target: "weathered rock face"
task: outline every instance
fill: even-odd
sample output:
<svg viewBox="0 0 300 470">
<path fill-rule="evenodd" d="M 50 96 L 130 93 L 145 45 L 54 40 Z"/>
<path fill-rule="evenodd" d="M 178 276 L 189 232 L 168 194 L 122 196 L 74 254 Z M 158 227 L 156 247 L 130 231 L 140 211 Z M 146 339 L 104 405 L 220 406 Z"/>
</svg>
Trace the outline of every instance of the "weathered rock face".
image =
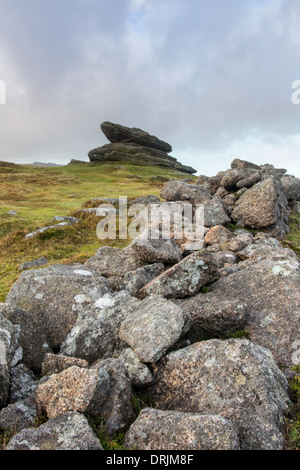
<svg viewBox="0 0 300 470">
<path fill-rule="evenodd" d="M 23 350 L 23 360 L 26 365 L 36 373 L 40 373 L 43 360 L 45 354 L 51 351 L 45 331 L 45 325 L 38 320 L 34 315 L 18 307 L 3 302 L 0 306 L 0 313 L 6 317 L 9 321 L 15 325 L 20 325 L 21 329 L 20 330 L 19 342 Z"/>
<path fill-rule="evenodd" d="M 103 122 L 100 127 L 102 131 L 107 138 L 111 143 L 121 142 L 126 143 L 133 143 L 152 148 L 163 151 L 168 153 L 172 151 L 172 147 L 167 143 L 160 140 L 156 137 L 151 135 L 143 130 L 136 128 L 130 128 L 123 126 L 119 124 L 115 124 L 110 122 Z"/>
<path fill-rule="evenodd" d="M 272 178 L 268 178 L 257 184 L 252 188 L 246 191 L 237 202 L 231 216 L 236 223 L 238 221 L 248 227 L 255 229 L 267 229 L 276 235 L 280 236 L 284 235 L 287 230 L 288 215 L 287 212 L 287 201 L 282 191 L 279 182 Z"/>
<path fill-rule="evenodd" d="M 163 298 L 152 296 L 143 300 L 139 305 L 137 309 L 128 313 L 120 328 L 119 336 L 124 341 L 133 349 L 141 362 L 148 363 L 152 363 L 158 361 L 167 350 L 177 342 L 183 332 L 188 330 L 190 325 L 190 316 L 186 311 L 173 303 Z"/>
<path fill-rule="evenodd" d="M 88 305 L 86 309 L 83 303 L 81 313 L 62 346 L 60 352 L 65 355 L 84 359 L 90 363 L 92 363 L 100 359 L 112 357 L 114 353 L 122 351 L 126 344 L 119 340 L 119 330 L 121 325 L 127 314 L 138 306 L 140 302 L 135 298 L 131 297 L 125 290 L 117 294 L 108 294 L 103 297 L 98 299 L 92 306 Z"/>
<path fill-rule="evenodd" d="M 51 419 L 63 414 L 68 411 L 76 411 L 89 413 L 93 416 L 98 417 L 101 415 L 101 408 L 109 393 L 110 381 L 109 373 L 101 367 L 89 370 L 75 366 L 72 366 L 59 374 L 51 375 L 48 379 L 39 383 L 36 393 L 36 401 L 39 412 L 45 411 L 49 419 Z"/>
<path fill-rule="evenodd" d="M 181 201 L 188 202 L 192 204 L 201 204 L 210 200 L 211 196 L 208 192 L 204 191 L 199 185 L 193 185 L 179 181 L 173 181 L 166 183 L 160 193 L 160 196 L 167 201 Z"/>
<path fill-rule="evenodd" d="M 149 263 L 147 263 L 138 258 L 133 250 L 128 247 L 123 250 L 118 248 L 108 247 L 102 247 L 97 250 L 97 253 L 86 261 L 85 266 L 95 271 L 105 277 L 109 278 L 118 279 L 120 284 L 126 273 L 133 271 Z"/>
<path fill-rule="evenodd" d="M 125 437 L 125 445 L 139 450 L 239 450 L 239 442 L 238 437 L 231 423 L 227 420 L 217 415 L 206 415 L 187 413 L 172 411 L 162 411 L 149 408 L 142 410 L 138 418 L 130 428 Z"/>
<path fill-rule="evenodd" d="M 25 429 L 13 437 L 5 450 L 82 450 L 103 450 L 102 446 L 89 425 L 86 418 L 82 415 L 76 412 L 69 412 L 50 420 L 36 429 Z"/>
<path fill-rule="evenodd" d="M 147 236 L 145 232 L 132 241 L 130 246 L 136 255 L 136 257 L 140 259 L 147 264 L 152 263 L 162 263 L 167 265 L 171 265 L 177 263 L 181 260 L 181 255 L 179 250 L 174 240 L 172 239 L 153 239 Z"/>
<path fill-rule="evenodd" d="M 14 325 L 10 322 L 0 313 L 0 409 L 6 406 L 9 397 L 10 383 L 10 373 L 11 367 L 15 366 L 22 359 L 23 351 L 19 343 L 20 330 L 20 326 Z"/>
<path fill-rule="evenodd" d="M 127 348 L 120 354 L 119 360 L 123 362 L 128 376 L 131 381 L 132 385 L 136 387 L 144 387 L 151 384 L 153 379 L 152 374 L 148 367 L 140 361 L 136 354 L 131 348 Z"/>
<path fill-rule="evenodd" d="M 106 293 L 110 291 L 110 286 L 107 280 L 96 272 L 94 272 L 79 263 L 74 265 L 55 265 L 48 268 L 31 271 L 26 271 L 22 273 L 19 279 L 12 287 L 7 297 L 6 302 L 10 304 L 15 305 L 29 312 L 36 320 L 40 328 L 43 328 L 47 336 L 48 342 L 51 347 L 58 347 L 64 340 L 76 321 L 79 309 L 82 304 L 93 304 Z"/>
<path fill-rule="evenodd" d="M 128 291 L 131 296 L 138 297 L 140 291 L 143 287 L 154 279 L 164 271 L 164 265 L 161 263 L 153 263 L 155 264 L 148 265 L 129 272 L 124 276 L 123 281 L 120 287 Z"/>
<path fill-rule="evenodd" d="M 160 295 L 167 298 L 182 298 L 191 296 L 197 293 L 203 285 L 211 282 L 217 278 L 218 273 L 216 263 L 212 254 L 206 250 L 201 250 L 194 253 L 185 258 L 179 263 L 171 267 L 141 289 L 140 294 L 143 297 L 153 294 Z"/>
<path fill-rule="evenodd" d="M 45 355 L 44 360 L 42 366 L 42 376 L 49 375 L 58 374 L 63 371 L 69 368 L 69 367 L 76 366 L 84 368 L 88 368 L 89 365 L 87 361 L 78 358 L 52 354 L 50 353 Z"/>
<path fill-rule="evenodd" d="M 179 304 L 190 313 L 191 317 L 192 325 L 191 331 L 192 335 L 198 335 L 207 334 L 211 336 L 221 336 L 228 332 L 232 332 L 239 329 L 243 329 L 246 323 L 248 310 L 246 304 L 234 299 L 230 300 L 223 300 L 217 297 L 213 294 L 199 294 L 191 298 L 180 301 Z"/>
<path fill-rule="evenodd" d="M 288 200 L 289 201 L 294 201 L 300 200 L 300 179 L 294 177 L 290 175 L 286 175 L 281 178 L 281 180 L 283 187 L 283 191 L 285 196 Z"/>
<path fill-rule="evenodd" d="M 156 383 L 152 388 L 158 408 L 164 410 L 172 410 L 204 414 L 218 414 L 231 421 L 239 437 L 243 449 L 283 449 L 284 439 L 280 429 L 280 421 L 288 410 L 289 399 L 287 392 L 287 381 L 275 363 L 270 352 L 246 340 L 230 340 L 224 341 L 216 340 L 205 341 L 171 353 L 163 360 L 155 366 L 154 372 Z"/>
<path fill-rule="evenodd" d="M 135 414 L 133 410 L 133 396 L 132 392 L 131 381 L 128 376 L 123 361 L 112 358 L 101 361 L 95 365 L 96 370 L 100 367 L 109 374 L 110 382 L 109 392 L 103 405 L 101 411 L 101 416 L 105 423 L 108 432 L 110 436 L 113 436 L 119 432 L 124 431 L 129 422 L 135 418 Z"/>
<path fill-rule="evenodd" d="M 300 264 L 296 257 L 280 258 L 274 258 L 263 259 L 254 263 L 251 260 L 244 262 L 248 264 L 236 272 L 222 278 L 211 287 L 215 302 L 225 299 L 236 299 L 242 304 L 247 304 L 248 310 L 246 328 L 250 335 L 252 341 L 270 350 L 277 362 L 288 366 L 292 365 L 293 356 L 296 352 L 294 343 L 300 339 Z"/>
<path fill-rule="evenodd" d="M 139 165 L 152 165 L 173 168 L 187 174 L 196 173 L 196 170 L 188 166 L 183 165 L 174 158 L 167 154 L 172 151 L 172 147 L 168 144 L 140 129 L 134 128 L 129 128 L 116 124 L 105 122 L 100 126 L 103 132 L 111 143 L 95 149 L 91 150 L 88 154 L 91 162 L 116 161 L 131 163 Z"/>
<path fill-rule="evenodd" d="M 14 433 L 23 429 L 26 429 L 35 426 L 38 418 L 34 396 L 33 398 L 29 398 L 15 402 L 0 410 L 0 428 L 8 430 Z"/>
</svg>

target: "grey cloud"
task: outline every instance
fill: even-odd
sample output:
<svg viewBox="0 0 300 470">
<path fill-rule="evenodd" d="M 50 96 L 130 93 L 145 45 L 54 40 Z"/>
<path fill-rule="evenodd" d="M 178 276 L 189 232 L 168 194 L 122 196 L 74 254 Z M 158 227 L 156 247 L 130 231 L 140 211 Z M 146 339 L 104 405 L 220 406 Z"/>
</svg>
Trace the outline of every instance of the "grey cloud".
<svg viewBox="0 0 300 470">
<path fill-rule="evenodd" d="M 107 142 L 98 129 L 104 119 L 140 127 L 171 143 L 176 157 L 208 174 L 227 167 L 237 151 L 258 163 L 265 163 L 265 157 L 271 163 L 287 167 L 289 172 L 300 175 L 298 127 L 300 107 L 291 104 L 292 82 L 300 77 L 300 70 L 296 59 L 299 40 L 300 4 L 287 1 L 213 0 L 209 2 L 202 0 L 100 0 L 26 0 L 0 1 L 0 10 L 4 15 L 5 21 L 0 33 L 1 48 L 0 57 L 0 79 L 5 79 L 11 99 L 6 106 L 0 106 L 0 134 L 3 153 L 0 158 L 15 161 L 49 160 L 66 163 L 72 158 L 85 158 L 89 149 Z"/>
</svg>

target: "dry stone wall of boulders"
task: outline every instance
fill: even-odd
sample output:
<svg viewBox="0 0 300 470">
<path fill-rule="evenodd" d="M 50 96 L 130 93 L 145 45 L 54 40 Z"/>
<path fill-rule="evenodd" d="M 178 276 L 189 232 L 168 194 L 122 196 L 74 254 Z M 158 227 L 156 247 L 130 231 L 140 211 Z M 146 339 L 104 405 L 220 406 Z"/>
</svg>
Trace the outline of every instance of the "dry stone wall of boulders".
<svg viewBox="0 0 300 470">
<path fill-rule="evenodd" d="M 257 449 L 278 450 L 285 448 L 283 422 L 289 411 L 288 376 L 300 356 L 295 349 L 300 339 L 300 261 L 294 251 L 284 247 L 280 240 L 288 231 L 289 210 L 296 210 L 300 203 L 300 180 L 270 165 L 260 166 L 236 159 L 228 170 L 211 177 L 200 176 L 196 184 L 179 181 L 166 182 L 160 196 L 169 203 L 204 204 L 205 237 L 203 247 L 195 251 L 186 248 L 186 240 L 164 239 L 153 240 L 141 235 L 126 248 L 101 247 L 85 264 L 59 265 L 23 271 L 0 308 L 0 429 L 12 429 L 15 434 L 6 449 L 65 449 L 99 450 L 103 447 L 86 417 L 102 420 L 110 437 L 126 431 L 124 446 L 134 449 L 167 450 Z M 134 394 L 139 389 L 150 396 L 153 404 L 139 413 L 134 406 Z M 138 198 L 137 203 L 160 204 L 161 200 L 155 196 Z M 241 330 L 247 331 L 247 338 L 234 339 L 234 333 Z M 36 428 L 36 419 L 46 415 L 47 421 Z"/>
</svg>

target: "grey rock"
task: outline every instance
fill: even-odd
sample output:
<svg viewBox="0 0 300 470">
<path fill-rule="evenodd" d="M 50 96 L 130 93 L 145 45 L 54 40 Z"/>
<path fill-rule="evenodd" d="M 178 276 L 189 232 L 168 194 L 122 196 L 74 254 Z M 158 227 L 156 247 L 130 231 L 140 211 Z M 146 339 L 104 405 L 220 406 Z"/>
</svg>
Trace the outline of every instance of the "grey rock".
<svg viewBox="0 0 300 470">
<path fill-rule="evenodd" d="M 16 211 L 12 210 L 11 210 L 6 213 L 6 214 L 10 216 L 17 216 L 18 215 Z"/>
<path fill-rule="evenodd" d="M 257 171 L 258 172 L 253 173 L 249 176 L 246 177 L 241 180 L 238 181 L 236 185 L 238 189 L 246 188 L 248 189 L 252 187 L 255 184 L 261 181 L 261 172 Z"/>
<path fill-rule="evenodd" d="M 131 206 L 135 204 L 142 204 L 146 206 L 146 205 L 153 204 L 158 204 L 161 202 L 159 197 L 155 195 L 149 195 L 145 196 L 142 196 L 129 201 L 129 206 Z"/>
<path fill-rule="evenodd" d="M 46 266 L 44 265 L 48 264 L 48 260 L 44 257 L 40 257 L 40 258 L 30 261 L 22 263 L 19 265 L 18 270 L 21 271 L 37 267 Z"/>
<path fill-rule="evenodd" d="M 30 428 L 36 425 L 38 417 L 34 397 L 24 399 L 20 400 L 14 403 L 7 406 L 0 411 L 0 428 L 7 430 L 14 433 L 23 429 Z"/>
<path fill-rule="evenodd" d="M 98 273 L 106 277 L 117 277 L 121 278 L 125 276 L 126 273 L 137 269 L 148 263 L 143 262 L 137 258 L 133 250 L 132 250 L 127 247 L 127 249 L 122 249 L 110 247 L 102 247 L 98 249 L 96 254 L 86 261 L 85 266 L 92 269 Z"/>
<path fill-rule="evenodd" d="M 23 351 L 19 343 L 20 330 L 20 326 L 14 325 L 0 313 L 0 409 L 6 406 L 9 397 L 10 385 L 10 369 L 19 363 L 23 356 Z"/>
<path fill-rule="evenodd" d="M 11 369 L 11 377 L 10 396 L 9 400 L 10 404 L 30 398 L 34 396 L 37 386 L 37 382 L 33 373 L 28 367 L 23 364 L 19 364 Z"/>
<path fill-rule="evenodd" d="M 152 374 L 148 367 L 140 361 L 138 357 L 134 351 L 130 348 L 126 348 L 119 357 L 119 361 L 123 361 L 128 376 L 131 381 L 133 387 L 143 387 L 147 386 L 151 384 L 153 379 Z"/>
<path fill-rule="evenodd" d="M 234 299 L 222 300 L 209 293 L 205 294 L 200 293 L 191 298 L 180 301 L 180 305 L 191 315 L 192 325 L 191 332 L 193 336 L 198 335 L 200 336 L 204 334 L 212 336 L 221 336 L 225 334 L 239 329 L 242 330 L 246 324 L 248 309 L 247 304 Z"/>
<path fill-rule="evenodd" d="M 33 271 L 26 271 L 22 273 L 19 279 L 12 287 L 7 297 L 6 302 L 28 311 L 32 316 L 36 318 L 40 328 L 44 328 L 49 343 L 51 347 L 59 347 L 75 323 L 78 315 L 83 305 L 93 304 L 98 299 L 111 290 L 108 281 L 97 273 L 86 267 L 80 264 L 72 265 L 54 265 L 47 268 L 37 269 Z"/>
<path fill-rule="evenodd" d="M 127 163 L 144 166 L 155 166 L 172 169 L 175 169 L 188 174 L 196 173 L 196 170 L 191 167 L 181 164 L 176 158 L 172 157 L 163 151 L 133 143 L 116 142 L 104 145 L 104 146 L 90 150 L 88 154 L 91 162 L 95 164 L 106 162 L 118 162 Z"/>
<path fill-rule="evenodd" d="M 292 210 L 298 213 L 300 213 L 300 201 L 294 201 L 290 204 L 292 209 Z"/>
<path fill-rule="evenodd" d="M 119 338 L 119 330 L 122 323 L 127 314 L 139 304 L 138 300 L 132 297 L 124 290 L 119 293 L 106 295 L 97 299 L 97 300 L 91 307 L 89 304 L 85 310 L 84 305 L 79 317 L 67 337 L 60 350 L 61 354 L 84 359 L 90 363 L 92 363 L 99 359 L 111 357 L 117 352 L 121 351 L 125 347 L 125 343 L 121 342 Z"/>
<path fill-rule="evenodd" d="M 179 250 L 174 240 L 172 239 L 153 239 L 146 234 L 144 231 L 141 235 L 134 239 L 130 246 L 130 247 L 135 254 L 137 258 L 148 264 L 157 263 L 162 263 L 167 265 L 171 265 L 177 263 L 181 260 L 181 255 Z"/>
<path fill-rule="evenodd" d="M 223 225 L 231 221 L 228 215 L 224 204 L 221 198 L 215 197 L 209 201 L 204 202 L 204 223 L 205 227 L 212 227 L 218 225 Z"/>
<path fill-rule="evenodd" d="M 110 379 L 110 387 L 104 403 L 101 408 L 101 418 L 104 420 L 107 431 L 112 438 L 118 433 L 124 431 L 130 422 L 135 418 L 135 414 L 133 410 L 133 394 L 130 380 L 123 362 L 120 360 L 113 358 L 108 358 L 94 365 L 94 367 L 103 369 L 108 375 Z"/>
<path fill-rule="evenodd" d="M 20 346 L 23 348 L 23 362 L 33 371 L 38 374 L 40 373 L 43 360 L 45 353 L 50 352 L 51 350 L 45 332 L 45 326 L 43 322 L 38 320 L 34 315 L 14 305 L 3 303 L 0 306 L 0 312 L 12 323 L 21 327 L 19 339 Z"/>
<path fill-rule="evenodd" d="M 164 271 L 164 265 L 161 263 L 154 263 L 156 264 L 147 265 L 136 270 L 129 272 L 124 276 L 123 281 L 121 285 L 121 289 L 125 289 L 129 292 L 131 296 L 138 297 L 140 291 L 143 287 L 154 279 Z"/>
<path fill-rule="evenodd" d="M 229 421 L 218 415 L 203 415 L 194 413 L 184 413 L 176 411 L 162 411 L 151 408 L 147 408 L 142 410 L 137 420 L 132 424 L 125 437 L 125 445 L 131 448 L 142 450 L 239 450 L 239 442 L 238 437 L 232 425 Z"/>
<path fill-rule="evenodd" d="M 56 216 L 51 219 L 51 222 L 67 222 L 73 225 L 80 223 L 80 220 L 75 217 L 67 216 Z"/>
<path fill-rule="evenodd" d="M 286 233 L 288 229 L 286 224 L 288 220 L 287 207 L 287 201 L 282 191 L 282 188 L 278 180 L 271 178 L 267 178 L 246 191 L 237 202 L 231 216 L 235 222 L 239 221 L 247 227 L 255 229 L 269 229 L 270 235 L 272 232 L 276 236 L 282 236 Z"/>
<path fill-rule="evenodd" d="M 141 301 L 137 308 L 129 312 L 121 325 L 119 333 L 120 339 L 127 343 L 134 351 L 141 362 L 148 363 L 156 362 L 164 355 L 166 351 L 178 341 L 183 332 L 186 332 L 190 326 L 190 316 L 186 311 L 173 303 L 163 298 L 152 296 Z"/>
<path fill-rule="evenodd" d="M 166 270 L 160 275 L 141 289 L 140 294 L 143 297 L 154 294 L 169 298 L 182 298 L 191 296 L 197 293 L 201 287 L 217 279 L 218 275 L 217 265 L 212 254 L 207 250 L 203 249 L 186 257 L 179 263 Z"/>
<path fill-rule="evenodd" d="M 214 295 L 216 300 L 235 299 L 241 303 L 248 305 L 248 314 L 246 328 L 254 342 L 270 350 L 273 354 L 277 362 L 292 367 L 294 355 L 297 351 L 296 343 L 300 336 L 300 264 L 297 257 L 269 257 L 260 261 L 250 259 L 240 264 L 237 271 L 223 277 L 211 286 L 210 290 Z"/>
<path fill-rule="evenodd" d="M 143 130 L 136 128 L 130 128 L 123 126 L 119 124 L 115 124 L 110 122 L 103 122 L 100 127 L 102 131 L 109 141 L 113 143 L 120 142 L 129 143 L 133 143 L 163 151 L 168 153 L 172 151 L 172 147 L 167 143 L 160 140 L 156 137 L 151 135 Z"/>
<path fill-rule="evenodd" d="M 286 198 L 290 201 L 296 200 L 300 201 L 300 179 L 289 175 L 288 175 L 281 177 L 281 181 L 283 186 L 283 191 Z"/>
<path fill-rule="evenodd" d="M 27 239 L 31 239 L 36 236 L 40 234 L 50 230 L 60 228 L 58 229 L 72 225 L 68 222 L 62 222 L 57 224 L 41 228 L 38 229 L 24 236 L 26 237 L 23 238 Z"/>
<path fill-rule="evenodd" d="M 261 167 L 253 163 L 243 160 L 237 158 L 232 161 L 231 166 L 232 169 L 245 169 L 260 170 L 261 168 Z"/>
<path fill-rule="evenodd" d="M 167 183 L 166 183 L 160 193 L 160 196 L 164 199 L 168 201 L 180 201 L 189 202 L 192 204 L 201 204 L 211 199 L 211 195 L 207 192 L 203 191 L 198 185 L 193 185 L 179 181 L 172 181 Z"/>
<path fill-rule="evenodd" d="M 103 450 L 102 446 L 98 439 L 89 425 L 87 420 L 83 415 L 76 412 L 67 412 L 62 415 L 50 420 L 36 429 L 25 429 L 13 437 L 6 448 L 6 450 L 94 450 Z"/>
<path fill-rule="evenodd" d="M 281 422 L 288 410 L 289 402 L 287 381 L 275 363 L 271 353 L 267 350 L 247 340 L 232 340 L 214 340 L 204 341 L 171 353 L 154 367 L 155 384 L 151 389 L 155 399 L 157 407 L 164 410 L 172 410 L 204 414 L 218 414 L 231 421 L 240 440 L 242 449 L 257 450 L 278 450 L 284 448 L 284 441 Z"/>
</svg>

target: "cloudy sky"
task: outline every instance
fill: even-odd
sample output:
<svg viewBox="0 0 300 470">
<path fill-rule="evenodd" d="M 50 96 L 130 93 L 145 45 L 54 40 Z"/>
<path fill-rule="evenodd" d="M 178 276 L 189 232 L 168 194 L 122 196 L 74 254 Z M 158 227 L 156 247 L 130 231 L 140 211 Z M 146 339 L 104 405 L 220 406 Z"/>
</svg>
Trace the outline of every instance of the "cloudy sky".
<svg viewBox="0 0 300 470">
<path fill-rule="evenodd" d="M 287 0 L 162 0 L 0 0 L 0 79 L 6 83 L 6 105 L 0 104 L 0 160 L 19 162 L 48 161 L 66 164 L 72 158 L 87 160 L 88 150 L 108 143 L 98 125 L 107 120 L 131 127 L 139 127 L 173 145 L 173 156 L 183 163 L 195 167 L 199 174 L 212 175 L 229 167 L 232 160 L 237 157 L 259 163 L 270 163 L 300 177 L 300 105 L 292 104 L 292 83 L 300 78 L 299 48 L 300 44 L 300 2 Z"/>
</svg>

